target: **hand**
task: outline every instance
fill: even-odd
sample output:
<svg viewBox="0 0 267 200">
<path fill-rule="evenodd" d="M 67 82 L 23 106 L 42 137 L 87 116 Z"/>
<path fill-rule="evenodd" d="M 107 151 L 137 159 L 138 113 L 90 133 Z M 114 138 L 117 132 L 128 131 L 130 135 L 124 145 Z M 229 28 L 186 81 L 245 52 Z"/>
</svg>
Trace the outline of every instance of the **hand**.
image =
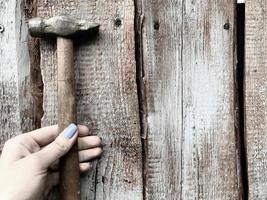
<svg viewBox="0 0 267 200">
<path fill-rule="evenodd" d="M 79 151 L 80 171 L 84 172 L 89 170 L 91 166 L 88 161 L 101 155 L 102 151 L 100 138 L 96 136 L 89 136 L 89 131 L 87 127 L 79 125 L 77 130 L 77 126 L 71 123 L 63 132 L 58 135 L 58 125 L 43 128 L 17 136 L 7 141 L 4 146 L 0 160 L 0 199 L 7 200 L 41 200 L 46 198 L 52 188 L 59 183 L 59 172 L 56 172 L 59 159 L 61 157 L 67 153 L 75 142 L 78 142 Z"/>
</svg>

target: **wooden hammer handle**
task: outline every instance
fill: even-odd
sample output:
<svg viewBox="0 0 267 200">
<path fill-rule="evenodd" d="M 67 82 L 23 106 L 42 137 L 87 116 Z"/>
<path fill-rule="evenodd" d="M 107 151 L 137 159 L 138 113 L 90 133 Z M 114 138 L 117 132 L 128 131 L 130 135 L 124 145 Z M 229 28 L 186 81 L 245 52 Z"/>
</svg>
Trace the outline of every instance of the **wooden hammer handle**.
<svg viewBox="0 0 267 200">
<path fill-rule="evenodd" d="M 59 132 L 61 132 L 71 123 L 77 123 L 75 96 L 75 72 L 74 68 L 73 45 L 73 40 L 59 37 L 57 39 L 58 70 L 58 118 Z M 70 151 L 60 161 L 60 190 L 61 200 L 80 200 L 80 178 L 79 167 L 78 148 L 76 143 Z"/>
</svg>

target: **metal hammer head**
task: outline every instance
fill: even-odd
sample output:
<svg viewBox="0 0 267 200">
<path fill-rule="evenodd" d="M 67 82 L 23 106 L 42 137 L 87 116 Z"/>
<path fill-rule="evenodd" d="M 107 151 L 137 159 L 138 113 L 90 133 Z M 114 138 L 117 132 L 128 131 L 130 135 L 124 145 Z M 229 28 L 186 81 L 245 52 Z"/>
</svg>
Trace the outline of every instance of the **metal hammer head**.
<svg viewBox="0 0 267 200">
<path fill-rule="evenodd" d="M 76 35 L 85 34 L 95 32 L 99 31 L 98 30 L 100 25 L 96 23 L 89 22 L 85 20 L 79 20 L 70 16 L 62 15 L 58 16 L 56 16 L 48 19 L 34 18 L 30 19 L 28 23 L 31 36 L 36 37 L 49 37 L 53 36 L 66 37 L 72 37 Z"/>
</svg>

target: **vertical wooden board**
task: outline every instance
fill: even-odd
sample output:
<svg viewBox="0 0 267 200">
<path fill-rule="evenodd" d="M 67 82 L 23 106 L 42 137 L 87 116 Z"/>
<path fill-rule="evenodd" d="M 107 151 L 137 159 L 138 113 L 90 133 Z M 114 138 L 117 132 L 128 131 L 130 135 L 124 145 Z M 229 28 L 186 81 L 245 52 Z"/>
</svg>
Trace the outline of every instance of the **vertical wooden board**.
<svg viewBox="0 0 267 200">
<path fill-rule="evenodd" d="M 239 123 L 236 121 L 235 87 L 234 75 L 236 66 L 235 31 L 235 17 L 236 1 L 232 0 L 216 1 L 209 0 L 199 1 L 188 1 L 184 4 L 183 50 L 183 62 L 182 66 L 183 74 L 183 130 L 182 163 L 183 167 L 182 174 L 182 194 L 185 199 L 241 199 L 241 192 L 238 146 L 236 127 Z"/>
<path fill-rule="evenodd" d="M 77 17 L 94 21 L 101 24 L 99 36 L 88 42 L 80 41 L 75 43 L 76 57 L 75 55 L 76 71 L 76 80 L 78 123 L 88 125 L 92 131 L 92 134 L 101 136 L 105 144 L 103 157 L 97 163 L 96 168 L 91 172 L 83 176 L 82 183 L 82 199 L 95 199 L 138 200 L 143 199 L 142 188 L 142 151 L 140 135 L 140 128 L 138 110 L 138 104 L 136 84 L 136 74 L 134 40 L 134 2 L 131 0 L 125 0 L 113 1 L 108 0 L 88 1 L 81 0 L 77 1 L 47 1 L 41 0 L 38 6 L 38 15 L 42 17 L 48 17 L 60 14 L 69 14 Z M 53 40 L 42 40 L 41 45 L 41 65 L 44 83 L 44 116 L 42 122 L 43 126 L 57 123 L 57 102 L 56 91 L 57 87 L 56 82 L 57 75 L 56 62 L 56 48 Z"/>
<path fill-rule="evenodd" d="M 219 1 L 174 1 L 170 0 L 160 1 L 143 0 L 138 3 L 140 20 L 144 18 L 143 27 L 140 31 L 143 48 L 143 55 L 141 56 L 145 88 L 147 108 L 145 109 L 147 117 L 147 123 L 144 130 L 144 145 L 147 153 L 146 157 L 144 182 L 146 199 L 241 199 L 239 173 L 240 175 L 239 160 L 235 128 L 235 122 L 234 69 L 236 64 L 235 53 L 235 0 Z"/>
<path fill-rule="evenodd" d="M 21 9 L 22 1 L 4 1 L 6 0 L 0 2 L 0 23 L 4 29 L 0 34 L 0 153 L 2 149 L 4 142 L 8 139 L 18 134 L 33 128 L 32 118 L 33 112 L 31 109 L 32 101 L 30 87 L 30 60 L 28 52 L 27 28 L 23 10 Z"/>
<path fill-rule="evenodd" d="M 147 102 L 146 112 L 144 117 L 147 117 L 147 126 L 144 124 L 144 143 L 147 153 L 144 167 L 145 171 L 144 178 L 145 190 L 145 199 L 180 199 L 181 189 L 180 185 L 181 177 L 181 143 L 182 137 L 181 133 L 182 127 L 182 101 L 181 97 L 182 91 L 181 84 L 182 78 L 181 67 L 182 23 L 182 1 L 175 2 L 170 0 L 162 1 L 155 1 L 146 0 L 139 2 L 140 16 L 140 20 L 144 19 L 141 32 L 143 51 L 143 76 L 146 98 L 143 99 Z"/>
<path fill-rule="evenodd" d="M 245 57 L 245 127 L 247 151 L 248 175 L 249 199 L 267 199 L 267 138 L 266 140 L 267 132 L 267 89 L 267 37 L 266 33 L 267 29 L 267 2 L 262 0 L 258 1 L 247 0 L 246 2 L 245 47 L 246 54 Z"/>
</svg>

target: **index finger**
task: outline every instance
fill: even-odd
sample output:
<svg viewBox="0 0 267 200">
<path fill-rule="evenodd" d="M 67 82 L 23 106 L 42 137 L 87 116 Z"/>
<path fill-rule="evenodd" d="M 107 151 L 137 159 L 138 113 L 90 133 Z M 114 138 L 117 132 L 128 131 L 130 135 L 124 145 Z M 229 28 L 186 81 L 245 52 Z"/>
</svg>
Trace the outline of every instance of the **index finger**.
<svg viewBox="0 0 267 200">
<path fill-rule="evenodd" d="M 44 146 L 49 144 L 54 141 L 59 134 L 58 129 L 58 125 L 52 125 L 54 126 L 49 126 L 38 129 L 35 130 L 24 134 L 29 134 L 33 139 L 39 146 Z M 88 136 L 89 134 L 89 130 L 86 126 L 80 125 L 78 125 L 78 132 L 80 137 Z"/>
<path fill-rule="evenodd" d="M 44 146 L 50 143 L 55 140 L 59 133 L 58 132 L 58 125 L 52 125 L 54 126 L 49 126 L 34 130 L 30 132 L 24 134 L 27 134 L 32 137 L 35 142 L 40 146 Z"/>
</svg>

